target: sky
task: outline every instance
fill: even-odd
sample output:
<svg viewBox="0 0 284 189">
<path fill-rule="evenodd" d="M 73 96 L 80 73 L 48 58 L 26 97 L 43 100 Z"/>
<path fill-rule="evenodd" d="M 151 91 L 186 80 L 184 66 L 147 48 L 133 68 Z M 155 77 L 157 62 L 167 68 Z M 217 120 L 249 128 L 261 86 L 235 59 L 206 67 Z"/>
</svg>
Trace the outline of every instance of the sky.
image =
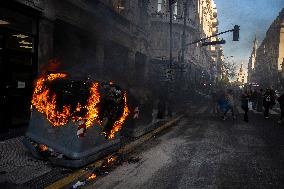
<svg viewBox="0 0 284 189">
<path fill-rule="evenodd" d="M 253 41 L 256 35 L 259 44 L 261 43 L 265 36 L 267 30 L 279 13 L 284 6 L 284 0 L 215 0 L 217 8 L 217 16 L 219 23 L 218 28 L 219 32 L 225 31 L 233 28 L 235 24 L 240 26 L 240 37 L 239 41 L 232 41 L 232 32 L 220 35 L 219 37 L 226 39 L 226 44 L 223 45 L 224 53 L 225 57 L 229 57 L 226 59 L 231 62 L 235 62 L 239 65 L 243 62 L 246 68 L 252 48 Z"/>
</svg>

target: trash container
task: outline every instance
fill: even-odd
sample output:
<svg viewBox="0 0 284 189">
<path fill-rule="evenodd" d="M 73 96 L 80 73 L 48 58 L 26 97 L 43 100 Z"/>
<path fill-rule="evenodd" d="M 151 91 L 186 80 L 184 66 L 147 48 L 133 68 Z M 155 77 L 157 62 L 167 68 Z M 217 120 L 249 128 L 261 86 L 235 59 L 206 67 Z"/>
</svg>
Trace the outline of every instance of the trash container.
<svg viewBox="0 0 284 189">
<path fill-rule="evenodd" d="M 129 93 L 128 99 L 130 112 L 131 112 L 123 128 L 122 134 L 126 137 L 133 138 L 137 138 L 149 132 L 150 132 L 158 127 L 163 123 L 164 123 L 164 119 L 157 119 L 154 114 L 154 103 L 152 98 L 151 95 L 147 96 L 142 101 L 143 96 L 138 96 L 132 93 L 136 92 L 135 91 L 131 93 Z"/>
<path fill-rule="evenodd" d="M 117 86 L 112 83 L 106 83 L 100 84 L 96 82 L 75 80 L 69 79 L 64 76 L 55 75 L 48 75 L 37 80 L 33 96 L 30 122 L 23 142 L 25 146 L 29 149 L 36 158 L 46 157 L 56 164 L 64 166 L 77 168 L 83 166 L 117 150 L 120 146 L 120 130 L 129 113 L 126 98 L 126 93 Z"/>
</svg>

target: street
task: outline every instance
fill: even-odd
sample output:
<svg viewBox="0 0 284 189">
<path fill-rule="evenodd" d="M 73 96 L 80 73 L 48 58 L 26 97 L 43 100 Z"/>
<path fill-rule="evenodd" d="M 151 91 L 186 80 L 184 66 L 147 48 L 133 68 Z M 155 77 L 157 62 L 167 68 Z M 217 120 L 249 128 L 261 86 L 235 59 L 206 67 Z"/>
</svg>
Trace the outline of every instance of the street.
<svg viewBox="0 0 284 189">
<path fill-rule="evenodd" d="M 164 188 L 253 188 L 284 188 L 284 125 L 277 124 L 278 113 L 277 110 L 273 110 L 271 117 L 266 121 L 261 114 L 251 111 L 249 114 L 249 123 L 243 122 L 241 114 L 238 114 L 237 120 L 234 121 L 230 118 L 224 121 L 212 114 L 207 106 L 196 106 L 187 111 L 187 115 L 175 126 L 157 136 L 137 149 L 131 156 L 135 157 L 139 157 L 140 161 L 136 163 L 123 163 L 123 165 L 116 168 L 106 176 L 97 179 L 94 183 L 85 188 L 98 188 L 102 189 L 111 188 Z M 237 111 L 241 112 L 239 106 Z"/>
</svg>

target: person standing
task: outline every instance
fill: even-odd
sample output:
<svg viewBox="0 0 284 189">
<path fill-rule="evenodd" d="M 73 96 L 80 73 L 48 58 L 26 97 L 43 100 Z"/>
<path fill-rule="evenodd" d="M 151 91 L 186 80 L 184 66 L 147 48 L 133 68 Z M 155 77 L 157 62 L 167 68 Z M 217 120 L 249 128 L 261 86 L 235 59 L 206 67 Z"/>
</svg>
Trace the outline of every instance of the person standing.
<svg viewBox="0 0 284 189">
<path fill-rule="evenodd" d="M 253 90 L 255 91 L 253 91 L 251 96 L 252 108 L 254 110 L 256 110 L 257 102 L 257 94 L 258 94 L 256 89 Z"/>
<path fill-rule="evenodd" d="M 273 99 L 271 92 L 271 90 L 270 89 L 266 89 L 266 90 L 263 97 L 263 102 L 264 112 L 264 116 L 267 120 L 269 117 L 269 109 L 271 108 L 273 100 L 272 97 Z"/>
<path fill-rule="evenodd" d="M 241 106 L 244 111 L 244 121 L 247 122 L 248 122 L 248 113 L 249 107 L 248 109 L 248 104 L 250 97 L 249 92 L 246 90 L 245 89 L 241 97 Z"/>
<path fill-rule="evenodd" d="M 260 89 L 257 94 L 257 110 L 258 112 L 262 112 L 263 110 L 263 89 Z"/>
<path fill-rule="evenodd" d="M 235 120 L 236 118 L 234 112 L 235 102 L 233 92 L 233 90 L 229 89 L 227 93 L 226 94 L 226 99 L 228 103 L 228 108 L 225 110 L 223 118 L 224 117 L 226 118 L 227 115 L 226 115 L 229 110 L 232 112 L 233 119 Z"/>
</svg>

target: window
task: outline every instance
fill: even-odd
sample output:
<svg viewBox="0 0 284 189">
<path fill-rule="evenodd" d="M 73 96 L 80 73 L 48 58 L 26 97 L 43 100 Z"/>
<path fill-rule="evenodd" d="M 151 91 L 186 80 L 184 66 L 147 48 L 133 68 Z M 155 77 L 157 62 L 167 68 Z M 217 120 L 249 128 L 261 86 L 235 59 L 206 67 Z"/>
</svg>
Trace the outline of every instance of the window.
<svg viewBox="0 0 284 189">
<path fill-rule="evenodd" d="M 158 0 L 157 8 L 157 12 L 161 12 L 162 10 L 162 8 L 163 0 Z"/>
<path fill-rule="evenodd" d="M 116 12 L 121 13 L 123 13 L 124 12 L 126 7 L 125 8 L 126 4 L 125 0 L 114 0 L 112 1 L 113 7 L 114 8 Z"/>
<path fill-rule="evenodd" d="M 178 5 L 176 1 L 173 5 L 173 17 L 175 21 L 177 19 L 178 11 Z"/>
</svg>

